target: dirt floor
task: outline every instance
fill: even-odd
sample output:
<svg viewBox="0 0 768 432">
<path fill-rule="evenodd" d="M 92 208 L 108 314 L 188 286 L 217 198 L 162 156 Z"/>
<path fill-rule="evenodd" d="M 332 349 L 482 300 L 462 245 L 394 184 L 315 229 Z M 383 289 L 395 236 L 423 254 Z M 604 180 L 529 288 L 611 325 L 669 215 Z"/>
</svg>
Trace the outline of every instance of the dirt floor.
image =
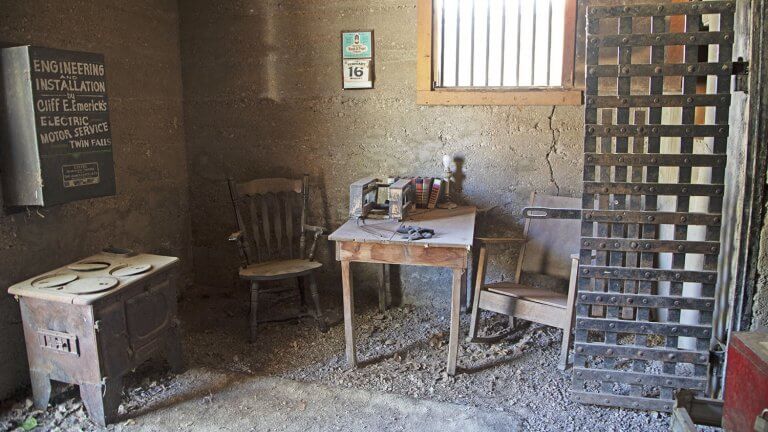
<svg viewBox="0 0 768 432">
<path fill-rule="evenodd" d="M 373 424 L 360 424 L 355 429 L 426 430 L 414 419 L 392 407 L 412 406 L 420 412 L 472 409 L 472 419 L 496 413 L 507 419 L 508 430 L 536 431 L 565 430 L 605 431 L 666 431 L 670 427 L 668 414 L 586 406 L 568 401 L 570 374 L 555 368 L 562 335 L 555 329 L 533 325 L 519 325 L 512 337 L 493 345 L 462 343 L 459 354 L 460 375 L 449 377 L 444 371 L 447 354 L 448 311 L 440 306 L 399 306 L 381 314 L 370 301 L 358 306 L 356 322 L 360 368 L 347 370 L 344 360 L 343 328 L 339 310 L 327 310 L 332 326 L 326 334 L 318 332 L 313 319 L 262 325 L 260 339 L 255 345 L 247 342 L 247 306 L 245 290 L 212 296 L 187 296 L 179 306 L 185 326 L 184 346 L 189 370 L 180 376 L 169 375 L 161 362 L 149 363 L 127 378 L 118 422 L 107 430 L 241 430 L 242 421 L 263 425 L 253 430 L 322 430 L 345 429 L 346 416 L 357 419 L 355 405 L 373 399 L 392 404 L 382 413 L 393 409 L 401 414 Z M 7 402 L 0 410 L 0 429 L 21 430 L 22 423 L 34 417 L 39 430 L 100 430 L 86 418 L 75 387 L 64 387 L 46 411 L 35 410 L 28 399 Z M 314 411 L 301 409 L 308 399 L 293 395 L 283 396 L 300 404 L 285 421 L 264 422 L 264 410 L 274 411 L 267 402 L 251 401 L 263 395 L 263 388 L 287 388 L 295 385 L 299 395 L 333 394 L 334 405 L 340 400 L 341 413 L 325 418 Z M 249 406 L 239 410 L 213 410 L 197 423 L 201 408 L 212 403 L 232 405 L 237 397 Z M 491 331 L 502 329 L 507 321 L 500 316 L 485 320 Z M 265 307 L 269 312 L 289 310 L 288 298 Z M 470 430 L 456 423 L 457 428 L 440 426 L 439 430 Z M 274 385 L 276 379 L 291 380 L 289 385 Z M 468 316 L 462 315 L 463 330 L 468 329 Z"/>
</svg>

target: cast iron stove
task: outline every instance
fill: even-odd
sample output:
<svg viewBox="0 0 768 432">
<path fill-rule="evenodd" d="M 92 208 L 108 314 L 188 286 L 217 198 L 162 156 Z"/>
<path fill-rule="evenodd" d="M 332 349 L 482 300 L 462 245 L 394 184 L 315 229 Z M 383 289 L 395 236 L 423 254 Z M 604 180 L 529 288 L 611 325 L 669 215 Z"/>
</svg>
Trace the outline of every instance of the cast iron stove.
<svg viewBox="0 0 768 432">
<path fill-rule="evenodd" d="M 179 260 L 174 257 L 140 254 L 117 250 L 106 250 L 98 254 L 9 287 L 9 293 L 16 296 L 20 304 L 35 405 L 43 410 L 47 406 L 51 391 L 51 380 L 79 385 L 81 397 L 92 420 L 103 426 L 115 418 L 120 400 L 123 375 L 153 356 L 164 355 L 174 372 L 184 368 L 180 343 L 176 304 L 177 292 L 170 272 Z"/>
</svg>

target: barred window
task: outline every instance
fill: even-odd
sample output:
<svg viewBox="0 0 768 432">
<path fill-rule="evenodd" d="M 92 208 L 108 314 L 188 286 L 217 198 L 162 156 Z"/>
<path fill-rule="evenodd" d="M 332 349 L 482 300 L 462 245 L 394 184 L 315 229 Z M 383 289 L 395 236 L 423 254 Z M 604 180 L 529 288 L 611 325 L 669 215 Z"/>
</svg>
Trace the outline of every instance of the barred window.
<svg viewBox="0 0 768 432">
<path fill-rule="evenodd" d="M 418 89 L 421 103 L 473 103 L 468 92 L 448 94 L 449 90 L 481 91 L 477 98 L 478 103 L 522 103 L 542 101 L 547 104 L 561 100 L 565 103 L 580 104 L 580 92 L 556 95 L 550 91 L 573 89 L 576 15 L 576 0 L 421 0 L 420 4 L 419 21 L 419 78 Z M 499 97 L 504 91 L 518 92 L 516 97 Z M 535 90 L 551 92 L 539 98 L 531 91 Z M 487 92 L 498 90 L 496 96 Z M 426 92 L 437 93 L 436 97 Z"/>
</svg>

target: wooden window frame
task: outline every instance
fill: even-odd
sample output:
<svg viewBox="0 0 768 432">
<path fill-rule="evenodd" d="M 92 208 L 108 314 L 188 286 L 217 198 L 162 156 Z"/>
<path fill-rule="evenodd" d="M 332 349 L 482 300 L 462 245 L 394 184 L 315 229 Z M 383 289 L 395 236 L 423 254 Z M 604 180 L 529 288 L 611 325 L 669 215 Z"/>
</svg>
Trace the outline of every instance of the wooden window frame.
<svg viewBox="0 0 768 432">
<path fill-rule="evenodd" d="M 500 89 L 462 88 L 435 88 L 433 58 L 434 42 L 432 36 L 434 27 L 433 0 L 417 0 L 417 29 L 418 33 L 417 46 L 417 104 L 422 105 L 582 105 L 582 91 L 574 87 L 574 79 L 577 0 L 566 0 L 565 23 L 565 36 L 562 87 L 536 87 Z"/>
</svg>

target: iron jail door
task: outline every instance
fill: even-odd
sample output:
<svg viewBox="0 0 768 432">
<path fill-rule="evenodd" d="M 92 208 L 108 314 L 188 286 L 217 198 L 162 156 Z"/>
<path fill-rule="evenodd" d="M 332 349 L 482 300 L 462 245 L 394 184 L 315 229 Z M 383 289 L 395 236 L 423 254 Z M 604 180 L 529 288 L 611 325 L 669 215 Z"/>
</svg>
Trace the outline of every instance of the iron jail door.
<svg viewBox="0 0 768 432">
<path fill-rule="evenodd" d="M 734 9 L 733 0 L 588 8 L 587 23 L 584 165 L 581 245 L 575 333 L 574 362 L 571 397 L 578 402 L 671 412 L 676 389 L 689 389 L 706 393 L 709 387 L 711 350 L 729 127 L 728 123 L 731 92 Z"/>
</svg>

